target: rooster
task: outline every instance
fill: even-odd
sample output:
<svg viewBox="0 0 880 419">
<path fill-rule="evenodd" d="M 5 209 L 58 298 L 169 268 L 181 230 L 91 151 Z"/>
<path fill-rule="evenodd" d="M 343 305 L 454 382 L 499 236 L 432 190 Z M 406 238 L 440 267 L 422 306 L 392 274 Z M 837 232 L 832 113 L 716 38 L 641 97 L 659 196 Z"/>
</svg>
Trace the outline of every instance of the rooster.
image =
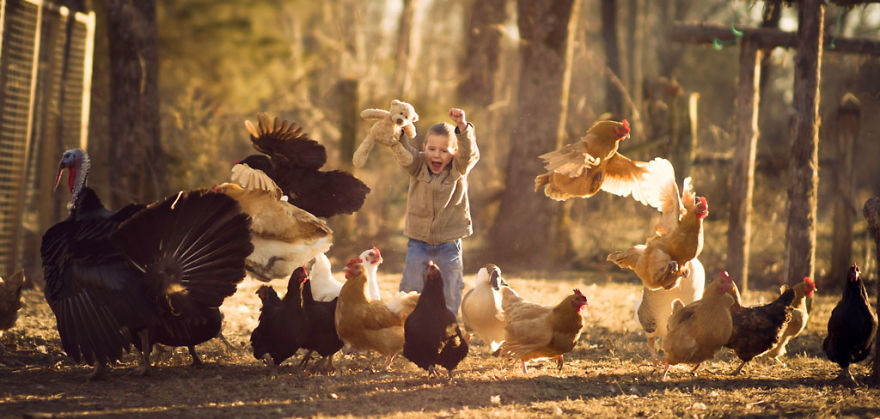
<svg viewBox="0 0 880 419">
<path fill-rule="evenodd" d="M 6 279 L 0 278 L 0 338 L 2 338 L 4 332 L 14 326 L 18 316 L 18 311 L 22 308 L 21 297 L 22 289 L 25 282 L 24 271 L 19 271 Z M 0 355 L 6 354 L 7 350 L 4 345 L 0 341 Z"/>
<path fill-rule="evenodd" d="M 277 375 L 277 366 L 295 354 L 303 345 L 308 333 L 308 324 L 302 304 L 301 294 L 306 275 L 302 268 L 298 268 L 290 275 L 286 293 L 283 299 L 279 299 L 273 288 L 268 286 L 262 286 L 256 291 L 262 302 L 258 325 L 253 331 L 250 338 L 253 354 L 256 359 L 261 360 L 268 366 L 272 375 Z"/>
<path fill-rule="evenodd" d="M 509 287 L 502 287 L 502 305 L 507 321 L 505 328 L 505 340 L 500 349 L 501 353 L 510 355 L 520 360 L 523 373 L 528 374 L 527 361 L 534 359 L 552 357 L 556 360 L 559 371 L 563 368 L 563 354 L 572 350 L 577 343 L 584 325 L 581 312 L 587 304 L 587 298 L 577 289 L 556 306 L 544 306 L 526 301 Z"/>
<path fill-rule="evenodd" d="M 687 273 L 685 266 L 687 262 L 699 256 L 703 246 L 703 221 L 708 215 L 708 203 L 704 197 L 695 198 L 691 178 L 685 178 L 680 198 L 671 163 L 662 163 L 665 183 L 660 197 L 662 216 L 655 226 L 655 235 L 647 240 L 647 244 L 634 246 L 629 249 L 608 254 L 607 259 L 621 267 L 633 270 L 642 281 L 645 287 L 653 290 L 662 288 L 669 289 L 674 287 Z"/>
<path fill-rule="evenodd" d="M 658 188 L 663 184 L 652 173 L 655 162 L 666 160 L 658 159 L 651 163 L 631 160 L 617 152 L 619 143 L 630 136 L 629 121 L 623 120 L 622 122 L 610 121 L 597 121 L 578 142 L 566 145 L 559 149 L 539 156 L 545 163 L 545 168 L 548 172 L 535 177 L 535 192 L 543 188 L 546 196 L 552 199 L 561 201 L 576 197 L 589 198 L 601 190 L 624 197 L 632 195 L 635 200 L 659 209 Z"/>
<path fill-rule="evenodd" d="M 319 253 L 315 258 L 310 277 L 310 286 L 312 295 L 315 301 L 324 302 L 330 301 L 338 297 L 343 284 L 335 279 L 331 271 L 331 266 L 329 258 L 323 253 Z"/>
<path fill-rule="evenodd" d="M 653 290 L 643 287 L 642 297 L 636 310 L 638 320 L 646 335 L 646 342 L 651 354 L 652 360 L 655 364 L 659 363 L 656 340 L 658 337 L 661 341 L 666 337 L 668 321 L 672 311 L 672 304 L 674 300 L 679 300 L 685 305 L 702 298 L 705 285 L 705 271 L 698 259 L 694 258 L 688 262 L 688 275 L 676 286 L 668 290 L 664 289 Z"/>
<path fill-rule="evenodd" d="M 412 293 L 385 303 L 381 301 L 371 301 L 366 298 L 366 285 L 367 281 L 362 260 L 353 258 L 346 266 L 346 280 L 338 297 L 335 315 L 335 324 L 337 333 L 344 343 L 356 350 L 373 350 L 384 356 L 386 360 L 381 370 L 388 371 L 395 355 L 403 349 L 404 341 L 404 323 L 407 317 L 414 309 L 419 297 L 419 293 Z"/>
<path fill-rule="evenodd" d="M 806 327 L 809 317 L 806 304 L 806 298 L 812 298 L 813 294 L 816 289 L 815 283 L 809 278 L 805 277 L 802 282 L 795 285 L 791 288 L 794 292 L 794 299 L 791 305 L 793 309 L 791 313 L 791 319 L 788 323 L 781 336 L 779 341 L 766 355 L 774 358 L 777 362 L 781 362 L 780 357 L 786 354 L 786 346 L 789 341 L 801 334 Z M 783 284 L 782 293 L 789 289 Z"/>
<path fill-rule="evenodd" d="M 724 346 L 733 349 L 742 362 L 732 375 L 738 375 L 746 363 L 755 357 L 763 355 L 779 343 L 781 335 L 791 318 L 792 304 L 796 293 L 790 289 L 784 292 L 772 302 L 761 306 L 751 307 L 743 307 L 741 303 L 741 297 L 736 285 L 729 276 L 727 272 L 722 272 L 722 275 L 734 283 L 729 291 L 735 302 L 731 310 L 733 328 L 730 339 Z"/>
<path fill-rule="evenodd" d="M 350 173 L 338 170 L 321 172 L 320 168 L 326 163 L 327 157 L 325 147 L 309 137 L 297 124 L 286 121 L 280 122 L 277 117 L 272 122 L 267 115 L 260 113 L 257 126 L 249 121 L 245 122 L 253 147 L 262 154 L 251 155 L 237 163 L 233 170 L 232 181 L 249 188 L 262 188 L 266 183 L 261 175 L 265 175 L 281 188 L 292 204 L 318 217 L 328 217 L 339 214 L 351 214 L 360 208 L 370 190 L 365 184 Z"/>
<path fill-rule="evenodd" d="M 251 216 L 252 221 L 251 228 L 254 250 L 247 260 L 247 268 L 252 277 L 261 281 L 267 282 L 275 278 L 287 277 L 296 267 L 301 266 L 319 254 L 328 251 L 332 243 L 332 231 L 325 221 L 291 204 L 280 199 L 280 191 L 273 192 L 261 189 L 246 189 L 234 183 L 225 183 L 212 188 L 237 200 L 245 212 Z"/>
<path fill-rule="evenodd" d="M 823 349 L 829 360 L 838 364 L 841 368 L 839 379 L 847 383 L 853 384 L 857 382 L 849 371 L 850 364 L 860 362 L 870 355 L 878 325 L 877 315 L 871 307 L 865 287 L 860 277 L 860 271 L 855 263 L 849 269 L 846 283 L 842 298 L 834 308 L 829 319 L 827 327 L 828 334 L 823 343 Z"/>
<path fill-rule="evenodd" d="M 443 289 L 443 280 L 440 270 L 430 261 L 426 269 L 424 287 L 415 309 L 407 318 L 404 325 L 404 332 L 405 340 L 403 350 L 403 355 L 418 366 L 428 371 L 431 376 L 437 375 L 434 365 L 440 365 L 448 371 L 449 381 L 453 381 L 453 370 L 468 353 L 468 345 L 452 312 L 447 309 Z"/>
<path fill-rule="evenodd" d="M 56 187 L 66 168 L 71 196 L 69 217 L 51 227 L 42 237 L 41 254 L 45 285 L 45 297 L 56 317 L 58 329 L 64 351 L 77 362 L 83 361 L 96 367 L 89 379 L 100 377 L 106 363 L 120 359 L 133 343 L 141 350 L 141 374 L 149 374 L 149 354 L 154 343 L 188 347 L 196 362 L 194 346 L 218 335 L 223 320 L 218 308 L 226 297 L 232 295 L 245 274 L 245 259 L 253 250 L 250 240 L 250 220 L 236 201 L 222 194 L 201 190 L 183 192 L 147 206 L 131 204 L 115 212 L 106 209 L 96 194 L 86 183 L 90 160 L 81 148 L 65 151 L 60 163 Z"/>
<path fill-rule="evenodd" d="M 496 354 L 504 339 L 504 328 L 506 324 L 502 307 L 502 297 L 501 288 L 508 285 L 501 276 L 501 270 L 495 265 L 489 264 L 479 270 L 477 274 L 475 286 L 464 295 L 461 306 L 462 319 L 466 329 L 474 332 L 485 343 L 489 345 L 490 352 Z"/>
<path fill-rule="evenodd" d="M 695 373 L 703 361 L 713 358 L 716 352 L 729 341 L 733 329 L 731 309 L 735 302 L 729 291 L 734 286 L 729 277 L 722 276 L 707 285 L 702 298 L 685 306 L 680 300 L 673 301 L 673 310 L 668 322 L 668 331 L 663 343 L 663 349 L 667 356 L 666 365 L 662 377 L 663 381 L 667 380 L 669 366 L 681 363 L 695 364 L 690 373 Z"/>
</svg>

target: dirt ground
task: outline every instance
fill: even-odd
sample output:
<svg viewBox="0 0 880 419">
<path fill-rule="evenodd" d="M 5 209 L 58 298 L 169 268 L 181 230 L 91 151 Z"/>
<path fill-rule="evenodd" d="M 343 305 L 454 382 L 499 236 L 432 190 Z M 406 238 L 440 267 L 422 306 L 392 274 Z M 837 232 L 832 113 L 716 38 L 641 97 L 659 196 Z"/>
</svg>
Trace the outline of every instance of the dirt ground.
<svg viewBox="0 0 880 419">
<path fill-rule="evenodd" d="M 553 278 L 505 278 L 525 298 L 553 305 L 578 286 L 589 299 L 585 331 L 560 373 L 550 361 L 534 361 L 529 376 L 524 376 L 514 360 L 493 357 L 477 339 L 471 340 L 471 353 L 457 368 L 455 384 L 432 378 L 401 356 L 395 359 L 391 373 L 372 373 L 370 367 L 380 367 L 380 359 L 372 355 L 337 355 L 335 375 L 296 375 L 288 360 L 277 378 L 269 378 L 266 367 L 252 357 L 248 340 L 259 313 L 258 282 L 247 278 L 222 308 L 227 317 L 224 332 L 237 348 L 229 353 L 217 339 L 197 347 L 207 365 L 194 369 L 185 348 L 177 348 L 168 360 L 162 360 L 151 378 L 131 375 L 138 364 L 132 354 L 111 369 L 103 381 L 85 382 L 89 367 L 73 364 L 61 351 L 54 318 L 40 291 L 25 291 L 26 304 L 16 325 L 2 339 L 12 354 L 0 360 L 0 416 L 56 416 L 193 417 L 197 416 L 268 417 L 345 416 L 519 417 L 583 415 L 587 417 L 749 416 L 870 417 L 880 416 L 880 389 L 863 387 L 849 388 L 834 383 L 838 368 L 825 359 L 820 347 L 826 323 L 838 295 L 817 295 L 807 332 L 790 344 L 785 366 L 762 358 L 747 365 L 744 374 L 733 378 L 729 373 L 739 364 L 732 352 L 724 348 L 712 362 L 705 363 L 695 378 L 683 367 L 673 368 L 669 382 L 660 382 L 656 367 L 651 365 L 643 334 L 633 315 L 633 304 L 640 290 L 636 282 L 623 274 L 579 273 Z M 773 297 L 772 292 L 753 292 L 744 297 L 748 304 L 766 301 Z M 397 276 L 383 275 L 380 279 L 383 293 L 396 289 Z M 869 374 L 868 365 L 858 365 L 852 370 L 859 379 Z M 276 290 L 283 290 L 286 281 L 273 281 Z"/>
</svg>

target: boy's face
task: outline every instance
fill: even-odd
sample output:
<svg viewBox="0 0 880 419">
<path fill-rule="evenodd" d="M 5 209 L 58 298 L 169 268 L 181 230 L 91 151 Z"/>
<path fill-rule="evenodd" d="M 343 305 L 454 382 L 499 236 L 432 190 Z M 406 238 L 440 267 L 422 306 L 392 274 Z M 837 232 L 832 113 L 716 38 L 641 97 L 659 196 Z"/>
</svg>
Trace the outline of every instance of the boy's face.
<svg viewBox="0 0 880 419">
<path fill-rule="evenodd" d="M 434 174 L 440 173 L 450 162 L 454 156 L 456 151 L 456 144 L 453 139 L 441 134 L 429 134 L 426 138 L 424 145 L 425 158 L 429 168 Z"/>
</svg>

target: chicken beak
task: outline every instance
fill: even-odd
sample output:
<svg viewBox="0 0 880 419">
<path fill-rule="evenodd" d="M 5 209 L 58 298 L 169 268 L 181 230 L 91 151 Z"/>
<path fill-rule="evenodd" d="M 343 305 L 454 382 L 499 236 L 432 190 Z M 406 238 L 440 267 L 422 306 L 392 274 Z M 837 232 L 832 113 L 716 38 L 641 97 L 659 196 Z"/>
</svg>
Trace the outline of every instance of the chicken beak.
<svg viewBox="0 0 880 419">
<path fill-rule="evenodd" d="M 58 185 L 59 185 L 64 171 L 64 167 L 62 166 L 60 166 L 58 171 L 55 184 L 53 190 L 56 190 L 57 192 Z"/>
</svg>

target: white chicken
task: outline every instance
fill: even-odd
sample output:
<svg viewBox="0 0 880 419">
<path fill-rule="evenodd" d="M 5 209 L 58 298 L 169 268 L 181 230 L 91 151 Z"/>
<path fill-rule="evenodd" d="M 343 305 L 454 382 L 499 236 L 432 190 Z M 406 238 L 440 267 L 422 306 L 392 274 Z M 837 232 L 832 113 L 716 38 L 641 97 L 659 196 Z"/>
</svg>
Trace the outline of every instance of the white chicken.
<svg viewBox="0 0 880 419">
<path fill-rule="evenodd" d="M 659 359 L 657 353 L 657 339 L 662 340 L 666 336 L 669 317 L 672 313 L 673 301 L 678 299 L 685 305 L 702 298 L 705 282 L 705 271 L 699 260 L 695 258 L 688 262 L 688 275 L 681 280 L 678 285 L 670 289 L 651 290 L 647 287 L 643 287 L 642 297 L 636 308 L 637 318 L 646 334 L 647 344 L 651 354 L 652 360 L 655 364 L 659 364 Z"/>
<path fill-rule="evenodd" d="M 383 261 L 379 248 L 373 247 L 362 252 L 359 256 L 367 278 L 366 296 L 368 301 L 382 301 L 378 284 L 377 273 L 378 267 Z"/>
<path fill-rule="evenodd" d="M 331 268 L 331 264 L 329 258 L 323 253 L 319 253 L 315 258 L 311 271 L 310 278 L 312 295 L 315 301 L 331 301 L 338 296 L 343 285 L 343 283 L 339 281 L 332 275 Z"/>
<path fill-rule="evenodd" d="M 484 343 L 488 344 L 491 353 L 496 354 L 504 339 L 504 328 L 506 324 L 502 307 L 502 301 L 501 286 L 508 285 L 501 276 L 501 271 L 496 265 L 490 264 L 478 270 L 474 287 L 463 296 L 461 307 L 462 319 L 466 328 L 476 334 Z"/>
</svg>

